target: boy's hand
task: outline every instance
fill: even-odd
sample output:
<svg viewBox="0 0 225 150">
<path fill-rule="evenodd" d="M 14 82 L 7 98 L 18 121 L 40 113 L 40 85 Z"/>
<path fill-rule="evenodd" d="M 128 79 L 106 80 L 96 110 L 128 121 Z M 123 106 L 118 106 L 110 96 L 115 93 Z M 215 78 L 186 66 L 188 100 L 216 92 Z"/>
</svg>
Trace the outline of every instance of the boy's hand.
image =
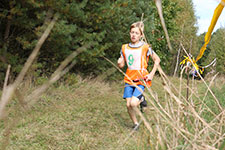
<svg viewBox="0 0 225 150">
<path fill-rule="evenodd" d="M 119 68 L 123 68 L 125 66 L 125 62 L 123 57 L 120 57 L 117 62 L 117 63 L 119 67 Z"/>
<path fill-rule="evenodd" d="M 151 81 L 153 78 L 154 75 L 151 71 L 149 74 L 145 76 L 146 81 Z"/>
<path fill-rule="evenodd" d="M 119 57 L 121 58 L 119 58 L 117 63 L 120 64 L 122 63 L 123 59 L 124 58 Z"/>
</svg>

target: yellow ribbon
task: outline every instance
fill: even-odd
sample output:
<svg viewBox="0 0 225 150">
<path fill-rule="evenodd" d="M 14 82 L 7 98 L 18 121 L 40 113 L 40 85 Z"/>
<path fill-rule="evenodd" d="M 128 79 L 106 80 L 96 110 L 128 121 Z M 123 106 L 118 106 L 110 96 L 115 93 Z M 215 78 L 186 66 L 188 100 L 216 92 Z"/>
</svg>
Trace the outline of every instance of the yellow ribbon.
<svg viewBox="0 0 225 150">
<path fill-rule="evenodd" d="M 211 21 L 211 23 L 208 29 L 208 31 L 205 36 L 205 40 L 204 38 L 205 43 L 204 44 L 200 50 L 200 52 L 196 59 L 196 62 L 202 57 L 206 48 L 206 47 L 210 41 L 211 37 L 211 34 L 213 30 L 220 15 L 224 7 L 225 6 L 221 3 L 224 2 L 225 2 L 225 0 L 221 0 L 221 2 L 214 11 L 213 17 Z"/>
<path fill-rule="evenodd" d="M 194 68 L 200 72 L 202 74 L 204 70 L 204 68 L 199 67 L 197 63 L 197 62 L 203 55 L 205 50 L 211 39 L 211 35 L 214 28 L 221 13 L 224 7 L 225 1 L 225 0 L 221 0 L 220 4 L 217 7 L 214 11 L 213 17 L 211 21 L 210 25 L 204 39 L 205 44 L 204 42 L 204 44 L 201 48 L 199 54 L 196 59 L 196 61 L 194 58 L 192 59 L 186 56 L 183 56 L 186 58 L 179 64 L 184 64 L 189 61 L 190 63 L 191 61 L 192 60 Z"/>
<path fill-rule="evenodd" d="M 183 56 L 186 58 L 184 60 L 180 62 L 180 65 L 183 65 L 187 62 L 191 62 L 189 63 L 193 62 L 193 65 L 196 70 L 199 70 L 200 67 L 199 67 L 197 63 L 196 63 L 194 58 L 192 59 L 186 56 Z M 204 72 L 200 71 L 201 74 Z"/>
</svg>

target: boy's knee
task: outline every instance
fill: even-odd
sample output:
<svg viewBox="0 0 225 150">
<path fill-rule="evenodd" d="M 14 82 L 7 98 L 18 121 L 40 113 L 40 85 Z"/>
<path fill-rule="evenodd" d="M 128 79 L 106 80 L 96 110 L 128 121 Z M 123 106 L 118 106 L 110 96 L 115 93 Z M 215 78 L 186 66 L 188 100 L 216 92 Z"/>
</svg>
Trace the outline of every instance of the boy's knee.
<svg viewBox="0 0 225 150">
<path fill-rule="evenodd" d="M 126 98 L 127 102 L 126 104 L 127 108 L 131 108 L 131 98 Z"/>
<path fill-rule="evenodd" d="M 131 107 L 137 107 L 139 104 L 139 99 L 136 97 L 132 97 L 131 104 L 130 102 Z"/>
<path fill-rule="evenodd" d="M 128 109 L 131 108 L 131 104 L 129 103 L 126 104 L 126 105 Z"/>
</svg>

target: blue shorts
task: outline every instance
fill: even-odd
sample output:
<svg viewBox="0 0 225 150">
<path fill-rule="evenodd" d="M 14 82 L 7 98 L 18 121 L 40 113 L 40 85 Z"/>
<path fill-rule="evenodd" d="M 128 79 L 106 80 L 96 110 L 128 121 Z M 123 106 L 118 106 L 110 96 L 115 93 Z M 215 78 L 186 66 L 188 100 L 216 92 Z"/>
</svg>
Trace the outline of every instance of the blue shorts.
<svg viewBox="0 0 225 150">
<path fill-rule="evenodd" d="M 137 98 L 141 96 L 145 88 L 143 85 L 139 85 L 137 86 L 143 90 L 141 91 L 137 88 L 136 87 L 131 85 L 127 83 L 125 83 L 125 85 L 123 97 L 125 99 L 127 98 L 131 98 L 133 96 L 137 97 Z"/>
</svg>

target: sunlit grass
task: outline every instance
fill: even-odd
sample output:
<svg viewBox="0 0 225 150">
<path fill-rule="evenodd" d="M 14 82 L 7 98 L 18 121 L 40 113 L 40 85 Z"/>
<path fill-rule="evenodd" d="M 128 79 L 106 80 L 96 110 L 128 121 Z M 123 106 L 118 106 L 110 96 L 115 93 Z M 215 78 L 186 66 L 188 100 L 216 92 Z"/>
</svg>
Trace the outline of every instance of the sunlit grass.
<svg viewBox="0 0 225 150">
<path fill-rule="evenodd" d="M 3 131 L 9 125 L 17 118 L 19 113 L 21 113 L 18 122 L 11 132 L 9 145 L 7 149 L 63 149 L 103 149 L 127 149 L 131 150 L 142 149 L 169 149 L 169 144 L 177 145 L 176 149 L 189 148 L 190 144 L 170 126 L 150 104 L 144 115 L 153 130 L 155 138 L 153 139 L 149 132 L 143 123 L 142 123 L 139 131 L 128 136 L 132 131 L 131 127 L 132 123 L 127 113 L 125 101 L 122 98 L 123 82 L 109 83 L 93 79 L 83 79 L 77 76 L 73 85 L 61 82 L 51 87 L 29 111 L 21 112 L 12 110 L 6 123 L 1 122 L 1 142 L 4 138 Z M 153 83 L 152 89 L 154 93 L 158 95 L 160 103 L 169 113 L 173 117 L 177 116 L 172 114 L 176 113 L 177 105 L 168 103 L 170 96 L 164 92 L 161 77 L 155 77 Z M 196 118 L 192 115 L 185 115 L 181 119 L 181 127 L 195 135 L 195 126 L 199 126 L 199 132 L 204 127 L 201 122 L 197 122 Z M 217 85 L 212 85 L 212 89 L 224 107 L 224 101 L 223 92 L 224 86 L 217 87 Z M 209 123 L 213 118 L 211 114 L 205 110 L 201 115 L 204 120 Z M 200 87 L 198 94 L 203 99 L 206 89 L 201 89 L 203 84 L 199 80 L 196 88 Z M 205 100 L 207 105 L 217 114 L 217 110 L 213 109 L 215 106 L 210 103 L 211 99 L 209 94 Z M 215 133 L 211 132 L 212 135 L 208 135 L 203 140 L 208 141 L 207 145 L 213 145 L 209 136 L 215 137 Z M 8 106 L 12 108 L 17 108 L 20 104 L 14 100 Z M 170 78 L 176 86 L 180 84 L 178 78 Z M 221 132 L 225 130 L 224 125 L 221 124 Z M 171 143 L 163 138 L 172 139 Z M 205 132 L 211 133 L 207 129 Z M 220 125 L 216 123 L 215 125 Z"/>
</svg>

